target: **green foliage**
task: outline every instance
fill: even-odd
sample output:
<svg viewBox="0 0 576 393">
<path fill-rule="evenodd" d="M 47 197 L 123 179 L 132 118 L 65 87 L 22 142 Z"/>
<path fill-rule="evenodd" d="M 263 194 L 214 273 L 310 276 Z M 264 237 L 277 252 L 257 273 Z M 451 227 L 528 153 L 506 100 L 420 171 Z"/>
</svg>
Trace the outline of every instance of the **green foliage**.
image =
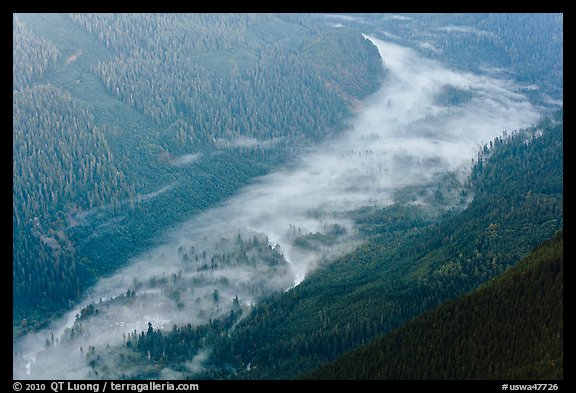
<svg viewBox="0 0 576 393">
<path fill-rule="evenodd" d="M 179 145 L 191 147 L 200 143 L 212 144 L 221 139 L 232 140 L 241 136 L 266 140 L 289 137 L 282 143 L 302 143 L 303 139 L 318 140 L 328 132 L 339 127 L 348 113 L 344 99 L 356 99 L 374 91 L 375 78 L 381 71 L 377 50 L 355 31 L 335 33 L 313 33 L 293 26 L 289 28 L 275 16 L 254 14 L 213 15 L 197 14 L 142 15 L 139 19 L 129 15 L 82 14 L 71 16 L 75 22 L 98 37 L 116 55 L 112 62 L 99 62 L 95 69 L 110 94 L 138 110 L 148 118 L 165 127 L 178 120 L 177 141 Z M 274 23 L 283 24 L 289 30 L 298 30 L 302 47 L 296 51 L 291 41 L 284 41 L 287 32 L 269 28 Z M 323 85 L 327 77 L 330 85 Z M 318 103 L 312 107 L 305 103 Z M 340 97 L 342 90 L 347 97 Z M 285 45 L 278 45 L 278 39 Z"/>
<path fill-rule="evenodd" d="M 306 375 L 307 379 L 519 379 L 527 380 L 544 379 L 563 379 L 563 231 L 559 232 L 553 239 L 545 242 L 528 256 L 499 276 L 489 281 L 470 293 L 447 303 L 430 312 L 418 317 L 392 332 L 339 358 L 334 362 Z"/>
<path fill-rule="evenodd" d="M 57 213 L 74 208 L 86 210 L 102 205 L 112 205 L 115 209 L 119 207 L 121 199 L 134 197 L 124 177 L 113 164 L 114 160 L 104 136 L 104 131 L 97 127 L 92 116 L 65 92 L 51 85 L 39 85 L 15 91 L 13 95 L 13 152 L 14 170 L 13 174 L 14 186 L 14 217 L 16 225 L 20 225 L 36 216 L 42 221 L 54 217 Z"/>
</svg>

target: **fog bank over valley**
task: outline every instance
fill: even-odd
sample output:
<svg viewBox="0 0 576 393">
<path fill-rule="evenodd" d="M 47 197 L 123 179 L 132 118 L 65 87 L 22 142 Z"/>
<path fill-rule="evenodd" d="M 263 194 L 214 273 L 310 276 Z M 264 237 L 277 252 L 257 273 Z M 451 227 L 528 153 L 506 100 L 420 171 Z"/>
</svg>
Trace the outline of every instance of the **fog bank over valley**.
<svg viewBox="0 0 576 393">
<path fill-rule="evenodd" d="M 133 259 L 130 264 L 109 277 L 101 279 L 70 312 L 42 331 L 28 334 L 14 343 L 13 379 L 75 379 L 94 378 L 87 354 L 91 346 L 102 352 L 126 342 L 128 333 L 146 331 L 149 322 L 157 329 L 171 329 L 173 325 L 202 324 L 230 314 L 231 310 L 244 310 L 242 317 L 248 316 L 251 305 L 276 291 L 286 290 L 299 284 L 317 267 L 349 252 L 361 243 L 351 213 L 363 207 L 383 207 L 398 201 L 426 206 L 430 196 L 408 190 L 431 188 L 448 172 L 463 183 L 479 146 L 502 133 L 535 124 L 540 115 L 511 81 L 453 71 L 436 62 L 421 57 L 413 50 L 367 36 L 377 47 L 387 72 L 381 88 L 364 102 L 342 134 L 312 148 L 287 167 L 260 178 L 218 207 L 205 211 L 167 234 L 163 244 Z M 206 158 L 198 154 L 167 158 L 172 165 L 183 166 Z M 277 143 L 244 138 L 232 142 L 235 147 Z M 190 359 L 191 371 L 199 370 L 200 359 Z M 210 355 L 203 351 L 202 360 Z"/>
</svg>

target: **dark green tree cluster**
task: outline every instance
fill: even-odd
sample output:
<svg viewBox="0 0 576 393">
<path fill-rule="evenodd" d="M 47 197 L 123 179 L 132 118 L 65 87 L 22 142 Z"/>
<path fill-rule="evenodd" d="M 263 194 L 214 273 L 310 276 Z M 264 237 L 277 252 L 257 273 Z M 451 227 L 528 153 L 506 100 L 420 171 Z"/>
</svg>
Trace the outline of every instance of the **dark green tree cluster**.
<svg viewBox="0 0 576 393">
<path fill-rule="evenodd" d="M 194 378 L 194 374 L 190 369 L 189 363 L 202 351 L 209 351 L 210 343 L 226 332 L 230 331 L 242 316 L 242 310 L 238 308 L 230 311 L 226 316 L 211 320 L 207 324 L 195 326 L 191 324 L 180 326 L 173 325 L 172 330 L 165 330 L 155 329 L 150 321 L 146 330 L 139 331 L 134 330 L 124 335 L 124 341 L 122 347 L 112 347 L 108 345 L 98 348 L 90 346 L 86 352 L 85 357 L 91 369 L 87 378 L 107 378 L 111 377 L 125 379 L 153 379 L 158 377 L 162 371 L 169 368 L 183 378 Z M 75 325 L 75 329 L 81 332 L 81 325 Z M 199 363 L 198 368 L 203 367 Z M 85 351 L 81 348 L 81 352 Z"/>
<path fill-rule="evenodd" d="M 44 222 L 73 207 L 84 210 L 88 210 L 94 207 L 108 205 L 115 209 L 119 209 L 124 200 L 136 197 L 134 191 L 129 187 L 124 176 L 114 164 L 114 160 L 104 136 L 105 132 L 96 126 L 93 117 L 64 91 L 51 85 L 39 85 L 13 92 L 13 143 L 14 219 L 16 224 L 21 225 L 35 216 Z"/>
<path fill-rule="evenodd" d="M 236 13 L 222 14 L 197 13 L 187 14 L 176 13 L 166 14 L 84 14 L 70 14 L 71 19 L 90 33 L 96 35 L 108 48 L 128 56 L 135 51 L 154 51 L 164 60 L 176 55 L 186 56 L 194 52 L 199 52 L 226 49 L 230 49 L 246 41 L 247 25 L 259 21 L 270 21 L 274 16 L 262 14 L 240 14 Z"/>
<path fill-rule="evenodd" d="M 131 336 L 132 341 L 130 344 L 126 343 L 127 347 L 132 347 L 133 351 L 138 353 L 142 360 L 158 364 L 160 370 L 162 367 L 189 361 L 197 354 L 200 349 L 204 349 L 206 340 L 210 340 L 211 336 L 216 335 L 229 330 L 237 321 L 243 312 L 240 310 L 231 310 L 229 314 L 223 318 L 211 320 L 207 325 L 194 326 L 190 324 L 182 327 L 173 326 L 172 330 L 164 333 L 160 330 L 154 330 L 152 324 L 148 322 L 148 328 L 146 332 L 142 331 L 138 336 Z"/>
<path fill-rule="evenodd" d="M 416 318 L 394 331 L 358 349 L 344 355 L 332 363 L 304 377 L 311 379 L 519 379 L 527 380 L 546 379 L 563 379 L 563 233 L 561 230 L 553 239 L 545 242 L 527 257 L 497 277 L 484 284 L 469 294 L 444 304 L 436 309 Z"/>
</svg>

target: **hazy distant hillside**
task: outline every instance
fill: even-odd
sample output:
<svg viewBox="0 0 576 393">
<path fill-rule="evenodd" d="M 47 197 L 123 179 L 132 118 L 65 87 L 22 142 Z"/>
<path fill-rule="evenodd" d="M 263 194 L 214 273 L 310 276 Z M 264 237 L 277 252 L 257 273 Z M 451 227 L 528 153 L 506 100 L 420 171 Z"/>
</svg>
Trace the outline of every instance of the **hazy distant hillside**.
<svg viewBox="0 0 576 393">
<path fill-rule="evenodd" d="M 486 72 L 498 77 L 515 80 L 521 83 L 520 89 L 536 104 L 555 107 L 563 101 L 563 13 L 420 13 L 418 14 L 366 14 L 326 15 L 322 17 L 345 26 L 356 26 L 385 39 L 410 46 L 432 58 L 446 62 L 459 69 L 475 72 Z"/>
<path fill-rule="evenodd" d="M 407 323 L 393 332 L 343 356 L 332 363 L 306 376 L 311 379 L 510 379 L 536 380 L 563 379 L 563 234 L 561 230 L 553 239 L 545 242 L 527 257 L 501 275 L 481 286 L 469 294 L 448 303 Z"/>
</svg>

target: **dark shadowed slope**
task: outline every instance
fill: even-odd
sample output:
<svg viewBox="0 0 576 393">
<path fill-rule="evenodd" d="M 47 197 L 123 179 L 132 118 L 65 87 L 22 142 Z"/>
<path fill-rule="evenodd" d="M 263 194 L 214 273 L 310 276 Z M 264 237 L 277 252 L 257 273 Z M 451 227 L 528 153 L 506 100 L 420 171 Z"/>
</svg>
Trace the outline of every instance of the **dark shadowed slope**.
<svg viewBox="0 0 576 393">
<path fill-rule="evenodd" d="M 465 295 L 411 321 L 395 331 L 343 356 L 330 364 L 306 376 L 315 379 L 563 379 L 563 234 L 561 230 L 553 239 L 545 242 L 529 256 L 507 271 L 469 294 Z"/>
</svg>

